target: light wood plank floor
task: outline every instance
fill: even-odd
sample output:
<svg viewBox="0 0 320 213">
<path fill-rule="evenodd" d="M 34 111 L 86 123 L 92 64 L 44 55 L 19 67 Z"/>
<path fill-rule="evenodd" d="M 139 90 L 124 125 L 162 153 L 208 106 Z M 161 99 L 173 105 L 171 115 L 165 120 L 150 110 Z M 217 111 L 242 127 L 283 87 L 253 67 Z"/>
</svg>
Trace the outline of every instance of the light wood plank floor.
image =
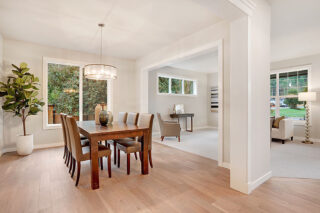
<svg viewBox="0 0 320 213">
<path fill-rule="evenodd" d="M 112 167 L 112 178 L 108 179 L 106 169 L 100 173 L 100 190 L 91 191 L 90 186 L 89 162 L 83 163 L 81 178 L 77 189 L 74 185 L 75 181 L 69 175 L 62 158 L 63 148 L 36 150 L 32 155 L 25 157 L 20 157 L 13 153 L 7 154 L 0 158 L 0 212 L 114 212 L 256 212 L 320 212 L 320 180 L 272 178 L 249 196 L 237 192 L 229 188 L 229 173 L 227 169 L 216 167 L 218 162 L 155 143 L 154 142 L 153 157 L 154 167 L 148 176 L 140 176 L 140 162 L 132 159 L 132 168 L 130 177 L 126 175 L 126 159 L 123 153 L 121 160 L 121 168 Z M 144 192 L 141 187 L 145 188 Z"/>
</svg>

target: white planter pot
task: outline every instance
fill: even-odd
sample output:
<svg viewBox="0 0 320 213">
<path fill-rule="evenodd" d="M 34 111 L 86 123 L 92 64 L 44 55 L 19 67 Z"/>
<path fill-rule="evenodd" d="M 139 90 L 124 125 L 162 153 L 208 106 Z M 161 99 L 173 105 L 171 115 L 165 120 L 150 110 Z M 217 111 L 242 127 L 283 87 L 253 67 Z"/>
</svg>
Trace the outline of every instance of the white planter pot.
<svg viewBox="0 0 320 213">
<path fill-rule="evenodd" d="M 24 136 L 17 136 L 16 149 L 18 154 L 21 155 L 28 155 L 32 153 L 33 149 L 33 135 L 31 134 Z"/>
</svg>

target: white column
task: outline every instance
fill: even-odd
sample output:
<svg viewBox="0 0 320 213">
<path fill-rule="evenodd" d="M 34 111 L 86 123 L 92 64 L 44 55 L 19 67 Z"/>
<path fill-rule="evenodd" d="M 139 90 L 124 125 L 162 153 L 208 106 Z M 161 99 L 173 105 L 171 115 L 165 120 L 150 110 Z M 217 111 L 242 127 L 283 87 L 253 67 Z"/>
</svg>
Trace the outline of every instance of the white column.
<svg viewBox="0 0 320 213">
<path fill-rule="evenodd" d="M 269 103 L 270 95 L 269 89 L 270 57 L 270 5 L 264 0 L 255 0 L 256 6 L 251 16 L 244 16 L 236 20 L 231 23 L 231 60 L 230 83 L 230 159 L 230 175 L 231 187 L 244 193 L 249 193 L 258 186 L 271 177 L 270 164 L 270 138 L 269 115 Z"/>
</svg>

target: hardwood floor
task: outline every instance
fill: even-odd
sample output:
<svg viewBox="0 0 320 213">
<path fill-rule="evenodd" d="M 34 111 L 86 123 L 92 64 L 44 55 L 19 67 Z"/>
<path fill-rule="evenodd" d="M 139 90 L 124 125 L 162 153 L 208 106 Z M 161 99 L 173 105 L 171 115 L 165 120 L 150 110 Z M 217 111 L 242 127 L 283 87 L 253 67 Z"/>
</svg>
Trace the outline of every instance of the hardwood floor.
<svg viewBox="0 0 320 213">
<path fill-rule="evenodd" d="M 156 143 L 153 143 L 153 158 L 154 168 L 150 170 L 150 174 L 145 176 L 140 175 L 140 162 L 135 160 L 133 154 L 131 161 L 131 173 L 129 177 L 126 173 L 126 164 L 122 164 L 120 170 L 113 164 L 111 180 L 109 179 L 106 166 L 100 174 L 100 190 L 91 191 L 90 187 L 90 162 L 83 162 L 79 187 L 74 186 L 75 181 L 70 176 L 62 158 L 64 148 L 54 148 L 34 151 L 32 155 L 25 157 L 19 157 L 14 153 L 6 154 L 0 158 L 0 212 L 116 212 L 244 212 L 320 212 L 320 180 L 276 178 L 269 180 L 249 196 L 240 193 L 229 188 L 229 173 L 227 169 L 217 167 L 217 162 Z M 125 162 L 126 155 L 122 153 L 121 160 Z M 145 187 L 145 191 L 141 191 L 141 186 Z M 106 159 L 104 165 L 107 166 Z"/>
</svg>

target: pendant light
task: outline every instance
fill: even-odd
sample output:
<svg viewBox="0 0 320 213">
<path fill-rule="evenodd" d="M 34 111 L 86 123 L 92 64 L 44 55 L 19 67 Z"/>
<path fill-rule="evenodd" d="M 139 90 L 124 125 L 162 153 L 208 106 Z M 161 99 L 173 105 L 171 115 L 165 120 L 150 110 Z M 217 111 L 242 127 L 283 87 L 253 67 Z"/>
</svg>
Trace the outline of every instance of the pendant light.
<svg viewBox="0 0 320 213">
<path fill-rule="evenodd" d="M 114 66 L 110 65 L 102 64 L 102 30 L 104 26 L 104 24 L 98 24 L 101 30 L 101 36 L 100 55 L 100 64 L 88 64 L 84 66 L 84 74 L 85 78 L 95 80 L 101 80 L 116 79 L 117 77 L 117 68 Z"/>
</svg>

